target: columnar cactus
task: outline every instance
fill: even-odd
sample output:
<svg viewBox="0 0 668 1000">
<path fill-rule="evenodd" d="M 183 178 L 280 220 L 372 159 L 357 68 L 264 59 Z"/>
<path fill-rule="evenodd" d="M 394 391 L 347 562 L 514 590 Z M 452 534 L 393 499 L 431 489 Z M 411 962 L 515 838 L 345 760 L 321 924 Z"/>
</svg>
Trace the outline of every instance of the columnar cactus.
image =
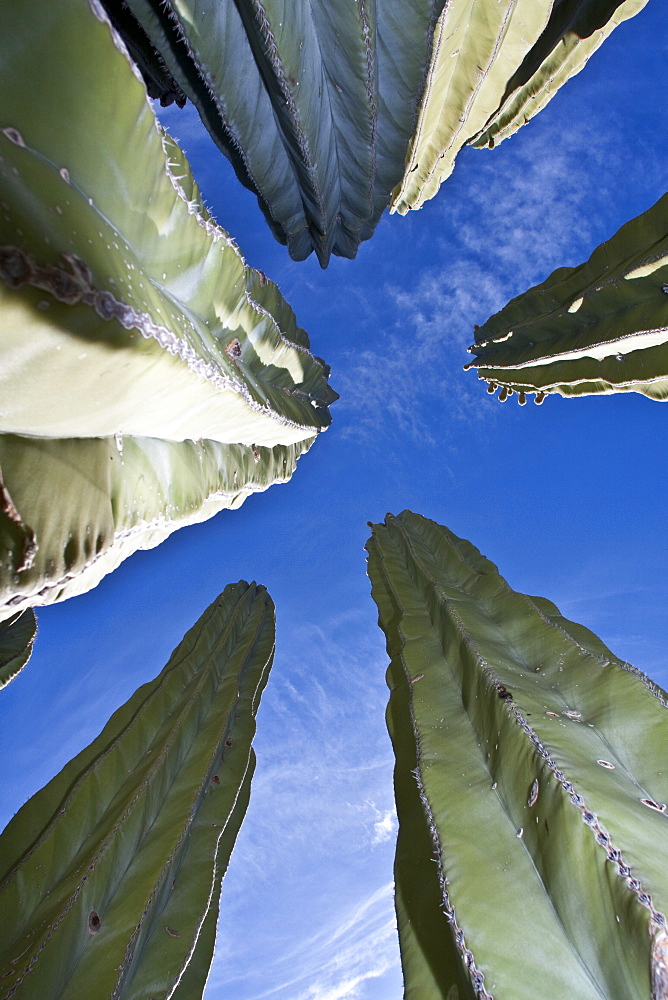
<svg viewBox="0 0 668 1000">
<path fill-rule="evenodd" d="M 501 386 L 500 401 L 517 392 L 522 405 L 528 393 L 535 393 L 535 402 L 541 403 L 546 394 L 555 392 L 565 396 L 635 391 L 657 400 L 668 400 L 668 195 L 664 195 L 652 208 L 623 226 L 610 240 L 598 247 L 583 266 L 557 269 L 546 281 L 514 299 L 476 331 L 475 342 L 469 349 L 477 358 L 464 367 L 477 369 L 479 378 L 488 381 L 490 394 Z"/>
<path fill-rule="evenodd" d="M 0 620 L 20 609 L 88 588 L 134 549 L 155 544 L 181 524 L 212 515 L 220 507 L 237 505 L 249 492 L 289 478 L 296 460 L 329 423 L 328 405 L 336 396 L 327 385 L 328 368 L 308 351 L 308 339 L 274 284 L 245 264 L 233 241 L 208 215 L 181 149 L 161 130 L 133 62 L 97 0 L 34 1 L 30 6 L 13 4 L 4 12 L 0 51 L 0 495 Z"/>
<path fill-rule="evenodd" d="M 444 8 L 436 28 L 432 56 L 415 133 L 411 141 L 403 179 L 392 194 L 391 211 L 405 214 L 433 197 L 454 168 L 456 156 L 465 144 L 492 148 L 535 116 L 569 78 L 581 71 L 591 55 L 618 24 L 639 12 L 648 0 L 578 0 L 568 3 L 551 0 L 451 0 Z"/>
<path fill-rule="evenodd" d="M 453 167 L 455 156 L 464 144 L 493 145 L 528 121 L 575 72 L 618 23 L 639 11 L 648 0 L 464 0 L 429 0 L 418 5 L 411 0 L 299 0 L 288 5 L 282 0 L 193 1 L 103 0 L 142 67 L 149 89 L 165 103 L 191 98 L 218 147 L 229 157 L 241 181 L 255 193 L 275 236 L 300 260 L 314 250 L 325 267 L 331 253 L 353 257 L 360 242 L 370 237 L 386 205 L 403 214 L 434 195 Z"/>
<path fill-rule="evenodd" d="M 242 582 L 227 587 L 184 638 L 159 676 L 141 688 L 114 714 L 98 738 L 23 806 L 0 837 L 0 999 L 79 1000 L 84 997 L 142 1000 L 157 996 L 193 1000 L 202 994 L 213 952 L 221 882 L 247 804 L 255 759 L 250 744 L 255 730 L 254 716 L 272 662 L 275 630 L 273 604 L 264 587 Z"/>
<path fill-rule="evenodd" d="M 664 1000 L 668 995 L 668 837 L 668 770 L 663 757 L 668 735 L 667 696 L 642 673 L 617 658 L 589 630 L 562 617 L 552 602 L 515 593 L 476 548 L 433 522 L 406 511 L 374 527 L 367 546 L 372 587 L 390 658 L 388 723 L 396 754 L 395 785 L 400 825 L 395 869 L 397 913 L 407 996 L 411 1000 L 474 998 L 481 1000 L 564 1000 Z"/>
</svg>

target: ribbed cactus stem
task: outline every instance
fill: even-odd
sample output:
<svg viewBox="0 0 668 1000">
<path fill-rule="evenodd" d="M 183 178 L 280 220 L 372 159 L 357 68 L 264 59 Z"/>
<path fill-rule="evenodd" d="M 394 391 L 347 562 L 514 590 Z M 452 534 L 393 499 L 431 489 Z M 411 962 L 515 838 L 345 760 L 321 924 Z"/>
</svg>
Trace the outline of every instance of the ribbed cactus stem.
<svg viewBox="0 0 668 1000">
<path fill-rule="evenodd" d="M 112 717 L 101 734 L 18 812 L 0 838 L 0 999 L 79 1000 L 84 997 L 143 1000 L 155 997 L 193 1000 L 202 993 L 212 955 L 221 881 L 246 807 L 254 764 L 251 742 L 255 728 L 254 716 L 272 662 L 274 645 L 274 608 L 265 588 L 243 582 L 228 586 L 184 638 L 159 676 L 138 690 Z"/>
<path fill-rule="evenodd" d="M 549 392 L 565 396 L 635 391 L 657 400 L 668 400 L 668 195 L 664 196 L 649 210 L 624 225 L 611 239 L 596 248 L 587 262 L 577 267 L 557 269 L 543 282 L 517 297 L 475 331 L 475 342 L 468 350 L 476 356 L 464 369 L 475 368 L 492 393 L 501 385 L 500 402 L 517 391 L 521 403 L 526 394 L 535 394 L 535 402 L 540 404 Z"/>
<path fill-rule="evenodd" d="M 391 660 L 388 676 L 391 692 L 388 720 L 397 758 L 395 780 L 400 826 L 396 865 L 397 909 L 407 996 L 412 1000 L 460 997 L 500 1000 L 563 1000 L 646 1000 L 666 997 L 665 977 L 668 847 L 666 835 L 668 776 L 660 749 L 668 736 L 666 694 L 638 670 L 617 659 L 590 631 L 563 618 L 551 602 L 515 593 L 473 546 L 432 522 L 406 511 L 373 528 L 369 544 L 369 574 Z"/>
</svg>

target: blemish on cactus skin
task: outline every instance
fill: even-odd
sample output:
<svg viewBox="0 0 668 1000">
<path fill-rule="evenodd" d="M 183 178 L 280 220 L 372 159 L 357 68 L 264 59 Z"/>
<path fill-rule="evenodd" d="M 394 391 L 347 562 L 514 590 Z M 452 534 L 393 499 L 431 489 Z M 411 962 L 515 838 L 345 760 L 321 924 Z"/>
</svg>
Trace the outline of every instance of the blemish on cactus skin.
<svg viewBox="0 0 668 1000">
<path fill-rule="evenodd" d="M 652 799 L 648 798 L 641 798 L 641 803 L 649 808 L 653 810 L 661 813 L 665 813 L 668 807 L 663 803 L 659 803 Z"/>
<path fill-rule="evenodd" d="M 88 916 L 88 929 L 91 934 L 97 934 L 101 927 L 101 920 L 98 913 L 92 909 Z"/>
<path fill-rule="evenodd" d="M 20 132 L 16 129 L 12 127 L 7 127 L 2 129 L 2 133 L 12 142 L 17 146 L 25 148 L 25 142 Z"/>
<path fill-rule="evenodd" d="M 532 784 L 528 800 L 528 805 L 531 809 L 536 803 L 538 798 L 539 792 L 539 782 L 537 777 Z"/>
<path fill-rule="evenodd" d="M 609 769 L 615 769 L 615 765 L 607 761 L 602 759 L 598 759 L 596 763 L 603 767 Z"/>
<path fill-rule="evenodd" d="M 172 928 L 168 925 L 165 925 L 165 929 L 169 936 L 174 938 L 178 938 L 180 937 L 180 933 Z"/>
</svg>

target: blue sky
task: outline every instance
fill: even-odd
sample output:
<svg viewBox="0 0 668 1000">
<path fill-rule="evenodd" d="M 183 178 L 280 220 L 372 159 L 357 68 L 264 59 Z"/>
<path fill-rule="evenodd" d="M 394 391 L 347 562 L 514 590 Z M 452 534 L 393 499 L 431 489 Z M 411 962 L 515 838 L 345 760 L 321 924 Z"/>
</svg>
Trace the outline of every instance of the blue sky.
<svg viewBox="0 0 668 1000">
<path fill-rule="evenodd" d="M 33 660 L 0 699 L 0 747 L 6 775 L 2 822 L 96 735 L 113 710 L 160 670 L 185 631 L 228 582 L 243 578 L 266 584 L 277 605 L 277 655 L 258 718 L 258 764 L 250 806 L 224 885 L 219 935 L 206 1000 L 385 1000 L 402 995 L 392 900 L 393 835 L 392 755 L 384 724 L 386 655 L 365 571 L 366 522 L 408 507 L 447 525 L 479 546 L 517 590 L 549 597 L 567 615 L 593 629 L 619 654 L 666 686 L 666 407 L 634 394 L 567 400 L 550 396 L 542 407 L 499 404 L 464 366 L 473 329 L 508 300 L 562 265 L 578 263 L 628 219 L 649 207 L 667 189 L 665 108 L 668 44 L 665 3 L 650 0 L 646 10 L 620 27 L 538 118 L 492 151 L 465 150 L 437 198 L 406 218 L 386 216 L 354 262 L 335 259 L 324 273 L 313 257 L 297 265 L 273 240 L 251 194 L 240 187 L 191 111 L 168 110 L 162 117 L 186 148 L 208 204 L 239 244 L 247 260 L 276 281 L 311 337 L 312 349 L 332 366 L 331 384 L 342 396 L 333 407 L 333 425 L 301 460 L 292 482 L 250 498 L 241 509 L 178 532 L 158 549 L 134 555 L 90 594 L 38 612 L 40 632 Z"/>
</svg>

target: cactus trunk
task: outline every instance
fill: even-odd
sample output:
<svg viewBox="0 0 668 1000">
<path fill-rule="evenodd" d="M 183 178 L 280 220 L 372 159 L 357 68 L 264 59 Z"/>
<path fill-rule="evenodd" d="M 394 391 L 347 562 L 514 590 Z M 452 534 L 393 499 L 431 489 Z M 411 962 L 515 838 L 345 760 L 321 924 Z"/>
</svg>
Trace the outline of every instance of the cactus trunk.
<svg viewBox="0 0 668 1000">
<path fill-rule="evenodd" d="M 395 783 L 400 824 L 396 865 L 396 901 L 407 997 L 411 1000 L 466 998 L 573 1000 L 665 1000 L 666 913 L 668 909 L 667 773 L 661 751 L 668 737 L 667 696 L 639 671 L 618 659 L 588 629 L 564 619 L 549 601 L 515 593 L 474 546 L 434 523 L 407 511 L 374 527 L 368 544 L 369 573 L 390 658 L 388 722 L 396 754 Z"/>
<path fill-rule="evenodd" d="M 182 151 L 160 128 L 137 71 L 97 0 L 34 1 L 30 6 L 12 4 L 4 14 L 0 54 L 0 178 L 3 188 L 0 233 L 0 619 L 32 603 L 42 603 L 87 588 L 82 575 L 97 580 L 105 560 L 109 568 L 136 548 L 154 544 L 180 523 L 207 517 L 217 508 L 237 505 L 246 493 L 289 478 L 295 462 L 330 421 L 328 405 L 337 396 L 327 385 L 328 368 L 308 350 L 308 339 L 274 284 L 245 264 L 232 239 L 209 217 Z M 44 475 L 33 478 L 35 455 L 39 450 L 47 457 Z M 83 483 L 77 517 L 69 506 Z M 71 520 L 70 537 L 58 527 Z M 100 507 L 107 521 L 100 531 Z M 53 512 L 43 502 L 48 491 Z"/>
<path fill-rule="evenodd" d="M 159 996 L 192 999 L 202 994 L 212 956 L 221 881 L 247 804 L 254 761 L 251 743 L 255 728 L 254 717 L 274 654 L 274 609 L 264 587 L 243 582 L 228 586 L 187 634 L 158 678 L 140 688 L 112 717 L 99 737 L 21 808 L 0 838 L 0 999 L 79 1000 L 83 997 L 144 1000 Z"/>
<path fill-rule="evenodd" d="M 566 396 L 635 391 L 655 400 L 668 400 L 668 195 L 664 195 L 652 208 L 624 225 L 612 238 L 598 247 L 583 266 L 557 269 L 546 281 L 514 299 L 476 331 L 476 342 L 469 349 L 477 358 L 464 367 L 477 369 L 479 378 L 488 381 L 490 394 L 501 386 L 500 401 L 516 391 L 522 404 L 528 393 L 534 393 L 536 403 L 542 402 L 546 394 L 557 393 Z"/>
</svg>

